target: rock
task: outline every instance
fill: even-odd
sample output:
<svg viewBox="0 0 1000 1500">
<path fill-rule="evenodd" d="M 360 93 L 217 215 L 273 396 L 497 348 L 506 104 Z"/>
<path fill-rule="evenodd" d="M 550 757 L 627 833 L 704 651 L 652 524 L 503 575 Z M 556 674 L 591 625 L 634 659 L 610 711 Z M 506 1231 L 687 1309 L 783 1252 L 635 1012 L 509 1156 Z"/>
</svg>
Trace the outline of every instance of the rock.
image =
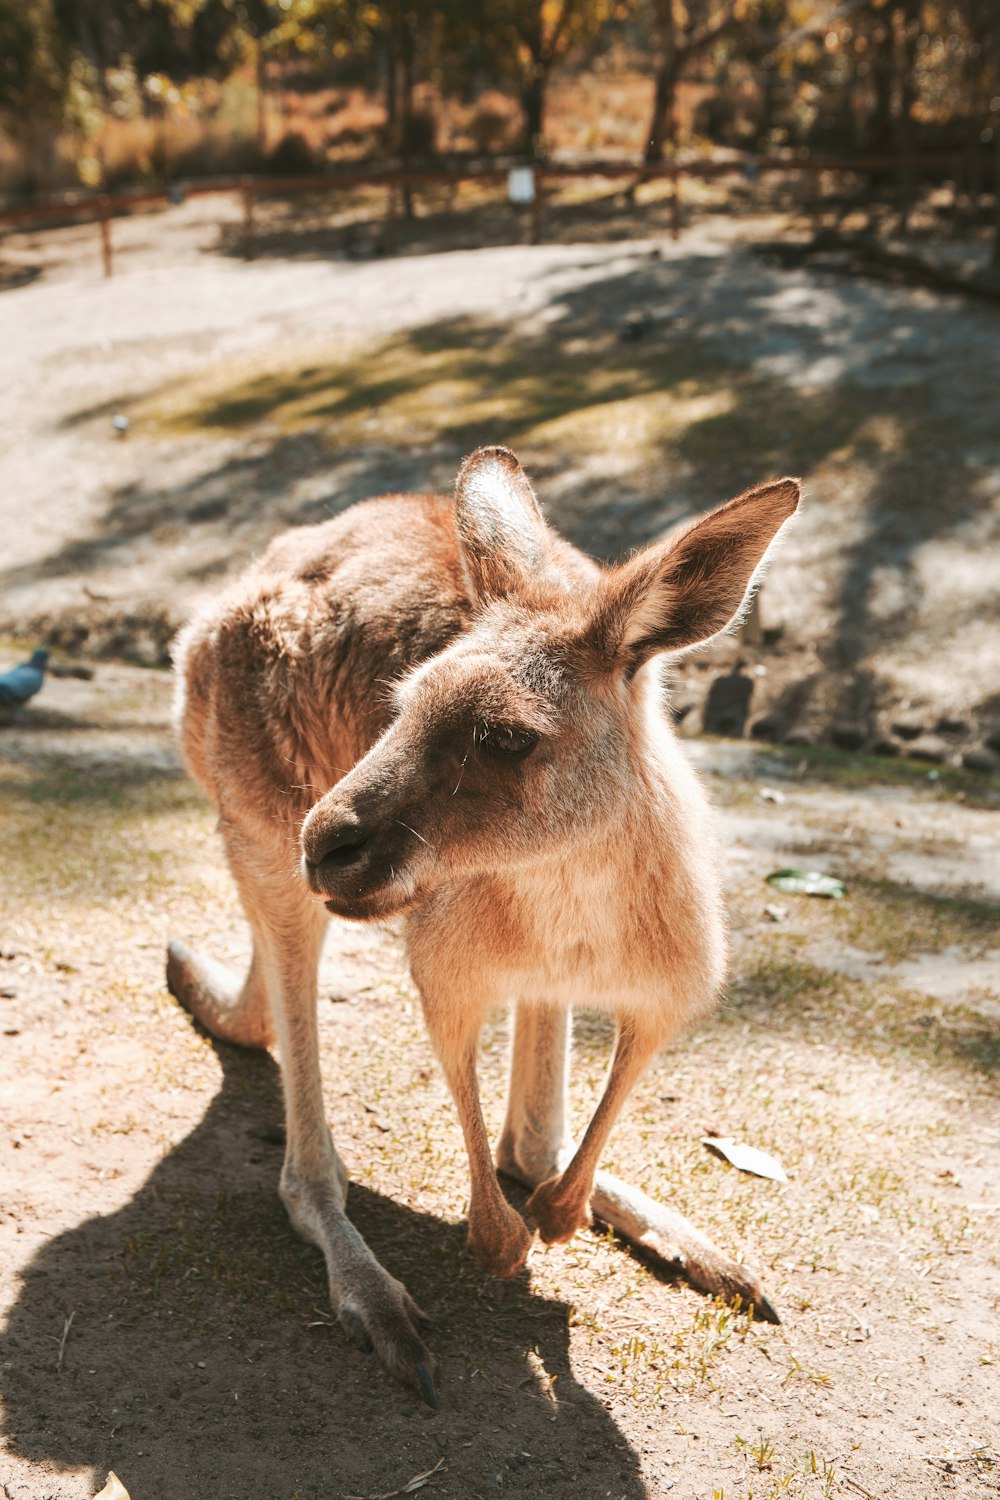
<svg viewBox="0 0 1000 1500">
<path fill-rule="evenodd" d="M 782 725 L 777 716 L 769 714 L 764 714 L 757 718 L 750 727 L 750 733 L 753 738 L 773 742 L 780 742 Z"/>
<path fill-rule="evenodd" d="M 951 753 L 951 747 L 942 740 L 930 735 L 924 735 L 908 745 L 906 753 L 910 757 L 916 760 L 938 764 L 946 763 Z"/>
<path fill-rule="evenodd" d="M 851 751 L 860 749 L 868 739 L 867 729 L 862 725 L 839 720 L 831 726 L 831 739 L 834 745 L 839 748 Z"/>
<path fill-rule="evenodd" d="M 1000 774 L 1000 753 L 990 749 L 986 746 L 978 746 L 966 750 L 962 755 L 962 764 L 966 769 L 987 774 Z"/>
<path fill-rule="evenodd" d="M 752 679 L 737 672 L 717 677 L 711 684 L 703 713 L 702 729 L 705 734 L 739 738 L 743 736 L 753 688 Z"/>
<path fill-rule="evenodd" d="M 943 716 L 938 720 L 934 730 L 938 734 L 957 736 L 965 735 L 969 732 L 971 727 L 968 721 L 959 717 Z"/>
<path fill-rule="evenodd" d="M 895 756 L 900 753 L 901 747 L 898 741 L 887 735 L 878 737 L 871 747 L 874 754 L 882 756 Z"/>
<path fill-rule="evenodd" d="M 902 719 L 892 723 L 891 728 L 893 733 L 905 741 L 915 740 L 925 733 L 926 725 L 920 721 L 912 719 Z"/>
<path fill-rule="evenodd" d="M 640 340 L 648 334 L 652 327 L 653 323 L 652 315 L 646 309 L 629 312 L 623 319 L 619 326 L 619 337 L 624 342 L 632 342 Z"/>
<path fill-rule="evenodd" d="M 986 747 L 1000 754 L 1000 727 L 986 735 L 985 740 Z"/>
<path fill-rule="evenodd" d="M 783 743 L 789 746 L 807 748 L 816 745 L 816 737 L 809 729 L 797 728 L 787 733 L 784 737 Z"/>
<path fill-rule="evenodd" d="M 74 679 L 86 681 L 92 680 L 94 676 L 94 671 L 91 667 L 79 664 L 64 664 L 50 667 L 50 675 L 55 678 L 62 679 Z"/>
</svg>

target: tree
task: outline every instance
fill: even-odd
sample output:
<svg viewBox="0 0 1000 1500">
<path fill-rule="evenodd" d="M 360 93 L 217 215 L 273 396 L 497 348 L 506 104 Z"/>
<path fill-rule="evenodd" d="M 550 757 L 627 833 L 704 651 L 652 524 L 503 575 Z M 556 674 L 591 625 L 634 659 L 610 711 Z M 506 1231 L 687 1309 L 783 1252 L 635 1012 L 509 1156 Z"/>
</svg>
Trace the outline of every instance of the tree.
<svg viewBox="0 0 1000 1500">
<path fill-rule="evenodd" d="M 707 53 L 717 42 L 734 31 L 741 18 L 743 0 L 690 0 L 686 7 L 682 0 L 653 0 L 654 34 L 657 56 L 652 113 L 644 150 L 644 159 L 649 164 L 662 162 L 667 143 L 674 145 L 676 130 L 676 98 L 678 85 L 692 64 Z"/>
<path fill-rule="evenodd" d="M 491 59 L 501 74 L 506 74 L 517 89 L 523 117 L 523 145 L 526 150 L 536 154 L 542 150 L 546 96 L 553 69 L 572 48 L 585 46 L 596 38 L 614 10 L 613 0 L 481 0 L 479 24 Z"/>
<path fill-rule="evenodd" d="M 20 144 L 28 170 L 28 190 L 35 191 L 45 175 L 46 155 L 51 152 L 69 90 L 73 52 L 57 23 L 50 0 L 0 0 L 0 108 L 9 120 L 9 133 Z"/>
</svg>

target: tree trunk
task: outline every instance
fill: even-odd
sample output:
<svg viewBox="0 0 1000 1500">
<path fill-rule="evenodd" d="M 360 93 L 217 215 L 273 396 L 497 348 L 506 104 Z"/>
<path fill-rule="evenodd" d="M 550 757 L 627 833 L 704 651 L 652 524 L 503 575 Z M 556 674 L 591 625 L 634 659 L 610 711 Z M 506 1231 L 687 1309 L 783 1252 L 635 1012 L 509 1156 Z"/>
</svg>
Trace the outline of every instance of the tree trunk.
<svg viewBox="0 0 1000 1500">
<path fill-rule="evenodd" d="M 644 150 L 644 160 L 648 165 L 663 161 L 665 144 L 673 141 L 676 127 L 675 112 L 676 93 L 679 71 L 673 0 L 654 0 L 659 58 L 655 80 L 653 109 Z"/>
<path fill-rule="evenodd" d="M 919 24 L 913 0 L 899 6 L 893 19 L 896 33 L 899 82 L 898 110 L 895 129 L 896 144 L 901 156 L 900 178 L 899 229 L 905 232 L 916 194 L 916 179 L 913 151 L 912 113 L 916 97 L 915 69 Z"/>
<path fill-rule="evenodd" d="M 523 144 L 526 151 L 531 154 L 539 154 L 543 137 L 545 101 L 547 78 L 545 70 L 540 63 L 534 62 L 529 76 L 522 86 L 520 93 L 520 101 L 523 114 Z"/>
<path fill-rule="evenodd" d="M 401 160 L 404 171 L 410 167 L 412 158 L 414 65 L 414 53 L 413 36 L 407 21 L 403 17 L 400 38 L 400 132 Z M 409 222 L 415 218 L 413 191 L 410 183 L 404 183 L 402 192 L 404 215 Z"/>
<path fill-rule="evenodd" d="M 869 142 L 870 149 L 875 152 L 885 151 L 889 147 L 892 137 L 893 49 L 893 34 L 885 16 L 880 12 L 872 31 L 872 51 L 871 66 L 874 97 L 874 107 L 870 123 Z"/>
<path fill-rule="evenodd" d="M 267 148 L 266 67 L 263 45 L 258 37 L 256 46 L 257 127 L 257 145 L 259 158 L 262 164 L 266 156 Z"/>
</svg>

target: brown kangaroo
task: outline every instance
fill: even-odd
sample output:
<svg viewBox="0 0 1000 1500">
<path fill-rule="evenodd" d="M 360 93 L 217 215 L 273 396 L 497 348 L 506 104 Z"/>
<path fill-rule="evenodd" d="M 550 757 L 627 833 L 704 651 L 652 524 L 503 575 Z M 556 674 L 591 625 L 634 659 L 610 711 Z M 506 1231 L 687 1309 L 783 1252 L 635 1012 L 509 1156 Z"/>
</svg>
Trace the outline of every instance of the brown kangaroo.
<svg viewBox="0 0 1000 1500">
<path fill-rule="evenodd" d="M 171 944 L 167 978 L 174 996 L 218 1038 L 280 1050 L 288 1141 L 280 1190 L 295 1228 L 325 1253 L 333 1304 L 346 1331 L 434 1404 L 433 1360 L 421 1336 L 428 1322 L 405 1288 L 382 1268 L 346 1215 L 347 1176 L 325 1119 L 317 1040 L 317 966 L 328 913 L 360 921 L 400 916 L 427 1026 L 458 1109 L 471 1167 L 468 1248 L 483 1269 L 509 1278 L 525 1263 L 533 1234 L 500 1191 L 480 1108 L 476 1070 L 477 1038 L 490 1007 L 515 1003 L 510 1099 L 496 1158 L 501 1171 L 532 1189 L 526 1211 L 546 1243 L 565 1241 L 595 1216 L 708 1292 L 735 1299 L 778 1321 L 755 1275 L 732 1262 L 685 1219 L 596 1168 L 611 1126 L 656 1049 L 714 1006 L 724 975 L 725 935 L 714 839 L 707 801 L 670 728 L 660 662 L 723 631 L 738 615 L 772 540 L 798 506 L 799 482 L 785 478 L 754 488 L 618 567 L 603 570 L 549 529 L 516 457 L 496 446 L 477 450 L 460 469 L 455 498 L 392 494 L 357 505 L 333 521 L 284 534 L 180 635 L 177 649 L 179 726 L 187 764 L 216 807 L 227 853 L 253 933 L 253 960 L 242 984 L 214 961 Z M 571 1006 L 599 1007 L 616 1015 L 617 1039 L 603 1095 L 575 1151 L 566 1124 Z"/>
</svg>

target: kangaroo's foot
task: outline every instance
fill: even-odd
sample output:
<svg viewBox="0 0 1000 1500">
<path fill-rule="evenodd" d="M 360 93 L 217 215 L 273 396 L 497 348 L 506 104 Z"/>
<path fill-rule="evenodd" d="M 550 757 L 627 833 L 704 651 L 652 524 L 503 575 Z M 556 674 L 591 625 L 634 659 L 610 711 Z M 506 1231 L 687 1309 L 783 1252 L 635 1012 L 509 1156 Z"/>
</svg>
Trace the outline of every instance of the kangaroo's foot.
<svg viewBox="0 0 1000 1500">
<path fill-rule="evenodd" d="M 490 1205 L 488 1211 L 471 1212 L 466 1248 L 481 1270 L 504 1279 L 512 1278 L 525 1264 L 533 1239 L 533 1235 L 519 1214 L 502 1200 L 500 1205 Z"/>
<path fill-rule="evenodd" d="M 210 957 L 193 952 L 176 940 L 168 945 L 167 988 L 183 1007 L 213 1035 L 222 1040 L 249 1047 L 265 1048 L 273 1044 L 275 1038 L 265 995 L 254 966 L 243 984 L 230 970 Z"/>
<path fill-rule="evenodd" d="M 527 1212 L 535 1222 L 542 1240 L 549 1244 L 568 1241 L 578 1230 L 591 1222 L 593 1217 L 588 1196 L 572 1186 L 567 1186 L 561 1173 L 548 1178 L 535 1188 L 526 1205 Z"/>
<path fill-rule="evenodd" d="M 679 1272 L 696 1289 L 752 1310 L 757 1318 L 776 1325 L 781 1320 L 755 1273 L 732 1260 L 684 1217 L 608 1173 L 597 1171 L 588 1206 L 560 1202 L 558 1167 L 570 1150 L 564 1144 L 559 1152 L 517 1153 L 508 1142 L 497 1163 L 504 1174 L 534 1190 L 526 1205 L 545 1243 L 554 1243 L 570 1238 L 573 1232 L 594 1219 L 609 1225 L 622 1237 L 663 1269 Z"/>
<path fill-rule="evenodd" d="M 421 1336 L 432 1323 L 403 1285 L 382 1267 L 344 1211 L 345 1186 L 338 1157 L 328 1177 L 318 1180 L 306 1179 L 286 1168 L 282 1175 L 281 1194 L 294 1227 L 304 1238 L 322 1249 L 327 1264 L 332 1307 L 344 1331 L 356 1346 L 366 1353 L 375 1352 L 389 1373 L 414 1389 L 432 1409 L 438 1406 L 434 1381 L 435 1361 Z"/>
</svg>

